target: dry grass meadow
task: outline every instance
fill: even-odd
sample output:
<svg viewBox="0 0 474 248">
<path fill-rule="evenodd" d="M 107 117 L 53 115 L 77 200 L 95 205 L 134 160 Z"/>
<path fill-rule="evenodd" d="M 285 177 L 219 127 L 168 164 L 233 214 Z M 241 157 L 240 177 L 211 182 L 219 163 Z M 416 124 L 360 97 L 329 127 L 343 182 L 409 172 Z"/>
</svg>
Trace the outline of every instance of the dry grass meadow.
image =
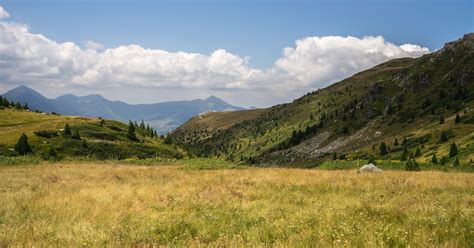
<svg viewBox="0 0 474 248">
<path fill-rule="evenodd" d="M 168 166 L 144 166 L 103 163 L 90 163 L 63 163 L 0 167 L 0 246 L 215 246 L 238 247 L 242 246 L 351 247 L 407 246 L 422 247 L 471 247 L 474 243 L 474 174 L 430 171 L 416 172 L 388 171 L 378 174 L 361 174 L 351 170 L 335 171 L 300 169 L 259 168 L 204 170 L 190 170 L 178 165 Z"/>
</svg>

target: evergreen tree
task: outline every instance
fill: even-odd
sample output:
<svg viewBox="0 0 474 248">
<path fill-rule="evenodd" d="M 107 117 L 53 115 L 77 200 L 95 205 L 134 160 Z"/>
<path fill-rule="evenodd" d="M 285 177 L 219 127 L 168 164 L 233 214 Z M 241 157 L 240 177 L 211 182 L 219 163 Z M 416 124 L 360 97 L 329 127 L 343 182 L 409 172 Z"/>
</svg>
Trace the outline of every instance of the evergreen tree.
<svg viewBox="0 0 474 248">
<path fill-rule="evenodd" d="M 333 154 L 333 160 L 337 160 L 337 155 L 335 151 Z"/>
<path fill-rule="evenodd" d="M 28 138 L 26 134 L 24 132 L 20 137 L 16 144 L 14 148 L 19 154 L 24 155 L 31 153 L 32 153 L 32 151 L 31 147 L 28 142 Z"/>
<path fill-rule="evenodd" d="M 66 124 L 64 128 L 63 135 L 66 136 L 70 136 L 72 134 L 70 128 L 68 124 Z"/>
<path fill-rule="evenodd" d="M 439 124 L 443 124 L 445 121 L 443 116 L 441 115 L 439 120 Z"/>
<path fill-rule="evenodd" d="M 80 140 L 81 138 L 79 132 L 76 130 L 71 137 L 73 139 Z"/>
<path fill-rule="evenodd" d="M 457 157 L 456 157 L 454 161 L 453 166 L 456 167 L 460 166 L 460 163 Z"/>
<path fill-rule="evenodd" d="M 135 132 L 135 127 L 134 125 L 130 120 L 127 133 L 127 138 L 134 141 L 138 139 L 137 138 Z"/>
<path fill-rule="evenodd" d="M 405 136 L 402 142 L 402 146 L 405 146 L 407 144 L 407 140 Z"/>
<path fill-rule="evenodd" d="M 380 153 L 382 156 L 388 154 L 387 148 L 384 142 L 381 142 L 379 149 L 380 149 Z"/>
<path fill-rule="evenodd" d="M 457 155 L 458 151 L 457 145 L 454 143 L 452 143 L 450 147 L 449 154 L 449 158 L 451 158 Z"/>
<path fill-rule="evenodd" d="M 455 124 L 461 123 L 460 122 L 461 120 L 459 114 L 456 114 L 455 120 Z"/>
<path fill-rule="evenodd" d="M 436 154 L 433 154 L 432 159 L 431 157 L 431 161 L 433 164 L 437 164 L 438 162 L 438 158 L 437 160 Z"/>
<path fill-rule="evenodd" d="M 442 133 L 441 131 L 440 140 L 441 142 L 445 142 L 448 141 L 447 133 L 444 131 Z"/>
<path fill-rule="evenodd" d="M 398 146 L 399 144 L 397 137 L 394 142 L 394 146 Z"/>
<path fill-rule="evenodd" d="M 409 153 L 407 148 L 405 147 L 401 154 L 400 159 L 402 161 L 407 161 Z"/>
<path fill-rule="evenodd" d="M 82 143 L 82 145 L 80 145 L 84 148 L 87 148 L 88 146 L 87 142 L 85 141 L 87 140 L 83 140 Z"/>
</svg>

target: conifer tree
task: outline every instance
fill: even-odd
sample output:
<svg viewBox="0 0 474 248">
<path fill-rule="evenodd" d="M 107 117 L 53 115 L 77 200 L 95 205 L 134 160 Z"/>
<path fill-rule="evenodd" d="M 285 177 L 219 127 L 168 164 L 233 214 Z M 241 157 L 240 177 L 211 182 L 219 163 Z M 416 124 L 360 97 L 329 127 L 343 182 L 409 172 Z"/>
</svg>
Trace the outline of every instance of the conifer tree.
<svg viewBox="0 0 474 248">
<path fill-rule="evenodd" d="M 14 148 L 19 154 L 24 155 L 31 153 L 32 153 L 32 151 L 31 147 L 28 142 L 28 138 L 26 134 L 24 132 L 20 137 L 16 144 Z"/>
<path fill-rule="evenodd" d="M 135 132 L 135 127 L 134 125 L 130 120 L 129 125 L 127 133 L 127 138 L 131 140 L 137 140 L 137 138 Z"/>
<path fill-rule="evenodd" d="M 381 142 L 379 149 L 380 149 L 380 153 L 382 156 L 388 154 L 387 148 L 384 142 Z"/>
<path fill-rule="evenodd" d="M 443 116 L 441 115 L 439 120 L 439 124 L 443 124 L 445 121 Z"/>
<path fill-rule="evenodd" d="M 460 122 L 461 120 L 459 114 L 456 114 L 455 120 L 455 124 L 461 123 Z"/>
<path fill-rule="evenodd" d="M 405 147 L 401 154 L 400 159 L 402 161 L 407 161 L 409 153 L 406 147 Z"/>
<path fill-rule="evenodd" d="M 70 136 L 72 134 L 70 128 L 68 124 L 66 124 L 64 128 L 63 135 L 66 136 Z"/>
<path fill-rule="evenodd" d="M 452 143 L 450 147 L 449 154 L 449 158 L 451 158 L 457 155 L 458 151 L 457 145 L 454 143 Z"/>
</svg>

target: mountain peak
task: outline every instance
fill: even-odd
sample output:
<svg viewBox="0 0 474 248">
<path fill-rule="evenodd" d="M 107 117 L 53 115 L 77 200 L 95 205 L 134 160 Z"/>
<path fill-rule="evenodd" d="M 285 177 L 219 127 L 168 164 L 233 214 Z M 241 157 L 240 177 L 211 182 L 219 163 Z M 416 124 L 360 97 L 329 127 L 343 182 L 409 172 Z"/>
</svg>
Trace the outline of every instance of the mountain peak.
<svg viewBox="0 0 474 248">
<path fill-rule="evenodd" d="M 213 95 L 212 95 L 208 97 L 204 100 L 209 101 L 223 101 L 223 100 Z"/>
</svg>

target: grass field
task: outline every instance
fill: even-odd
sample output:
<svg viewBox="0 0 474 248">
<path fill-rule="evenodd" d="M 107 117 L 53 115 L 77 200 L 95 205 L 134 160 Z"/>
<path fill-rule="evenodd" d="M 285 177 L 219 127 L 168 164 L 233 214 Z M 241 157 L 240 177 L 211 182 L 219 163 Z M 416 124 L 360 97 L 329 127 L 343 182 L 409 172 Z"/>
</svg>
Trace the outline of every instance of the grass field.
<svg viewBox="0 0 474 248">
<path fill-rule="evenodd" d="M 176 246 L 304 246 L 337 247 L 341 246 L 372 247 L 388 246 L 441 247 L 468 247 L 474 245 L 474 174 L 432 171 L 412 172 L 390 171 L 374 174 L 360 174 L 353 170 L 332 170 L 265 168 L 249 168 L 198 170 L 202 161 L 155 166 L 121 165 L 110 163 L 41 163 L 34 165 L 0 166 L 0 246 L 133 246 L 153 245 Z"/>
</svg>

